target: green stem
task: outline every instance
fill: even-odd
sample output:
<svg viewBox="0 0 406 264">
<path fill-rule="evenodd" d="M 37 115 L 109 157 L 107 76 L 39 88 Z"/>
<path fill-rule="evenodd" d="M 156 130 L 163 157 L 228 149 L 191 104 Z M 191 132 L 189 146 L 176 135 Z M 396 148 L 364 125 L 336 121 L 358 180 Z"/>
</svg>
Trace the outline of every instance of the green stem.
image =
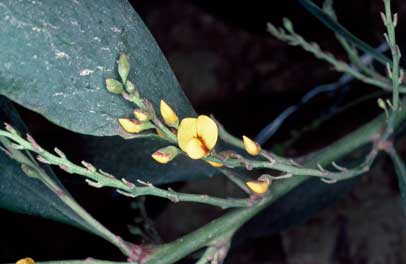
<svg viewBox="0 0 406 264">
<path fill-rule="evenodd" d="M 392 91 L 391 83 L 387 79 L 382 80 L 368 76 L 362 73 L 350 65 L 344 62 L 339 60 L 329 53 L 324 52 L 316 43 L 312 43 L 307 41 L 301 36 L 294 32 L 293 29 L 288 29 L 288 33 L 284 32 L 286 31 L 279 30 L 272 24 L 268 23 L 268 30 L 273 36 L 294 46 L 298 46 L 302 47 L 306 51 L 311 53 L 317 58 L 323 60 L 330 64 L 334 67 L 336 71 L 345 73 L 350 75 L 354 78 L 365 83 L 381 88 L 387 91 Z M 399 87 L 399 91 L 406 94 L 406 87 L 402 86 L 403 87 Z"/>
<path fill-rule="evenodd" d="M 393 132 L 394 124 L 396 117 L 400 109 L 399 104 L 399 93 L 401 80 L 400 75 L 400 67 L 399 65 L 401 56 L 399 47 L 396 43 L 395 29 L 397 21 L 393 20 L 391 8 L 391 0 L 384 0 L 385 10 L 385 15 L 382 15 L 382 18 L 387 29 L 387 33 L 386 38 L 391 51 L 392 59 L 392 63 L 391 67 L 388 63 L 388 70 L 391 70 L 390 75 L 391 80 L 392 78 L 392 109 L 391 114 L 388 121 L 388 127 L 385 134 L 385 139 L 390 136 Z"/>
<path fill-rule="evenodd" d="M 10 139 L 26 150 L 28 150 L 38 154 L 45 163 L 58 166 L 62 169 L 71 174 L 77 174 L 85 177 L 91 180 L 89 184 L 94 187 L 109 187 L 118 189 L 120 193 L 131 197 L 146 196 L 155 196 L 169 199 L 170 200 L 176 202 L 180 201 L 201 203 L 220 207 L 224 209 L 231 208 L 252 206 L 252 202 L 247 199 L 217 198 L 206 195 L 179 193 L 172 190 L 166 190 L 158 188 L 149 183 L 140 182 L 143 186 L 138 186 L 125 180 L 120 180 L 111 175 L 96 169 L 90 163 L 82 163 L 88 167 L 83 167 L 75 164 L 63 156 L 58 156 L 47 151 L 31 141 L 26 140 L 16 133 L 12 133 L 8 131 L 0 130 L 0 136 L 2 136 Z"/>
</svg>

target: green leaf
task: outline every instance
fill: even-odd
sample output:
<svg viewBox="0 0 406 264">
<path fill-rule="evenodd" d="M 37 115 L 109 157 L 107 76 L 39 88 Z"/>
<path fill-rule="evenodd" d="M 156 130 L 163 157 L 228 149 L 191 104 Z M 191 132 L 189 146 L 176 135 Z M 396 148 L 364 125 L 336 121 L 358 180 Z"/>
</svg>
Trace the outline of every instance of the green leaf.
<svg viewBox="0 0 406 264">
<path fill-rule="evenodd" d="M 20 213 L 28 214 L 43 217 L 75 226 L 88 231 L 92 233 L 92 228 L 87 225 L 78 215 L 67 206 L 49 189 L 39 179 L 27 176 L 22 169 L 21 164 L 11 158 L 4 152 L 0 150 L 0 208 Z M 5 121 L 11 124 L 21 132 L 25 132 L 25 127 L 11 102 L 0 95 L 0 121 Z M 67 192 L 52 171 L 49 166 L 43 166 L 44 169 L 54 182 L 58 184 L 61 189 Z"/>
<path fill-rule="evenodd" d="M 391 60 L 382 54 L 378 52 L 372 47 L 354 35 L 350 32 L 344 27 L 332 18 L 315 4 L 310 0 L 297 0 L 302 6 L 336 34 L 341 36 L 361 50 L 368 54 L 372 56 L 381 63 L 386 66 L 387 63 L 392 64 L 392 60 Z"/>
<path fill-rule="evenodd" d="M 121 130 L 117 122 L 117 118 L 130 115 L 134 107 L 118 95 L 113 95 L 106 90 L 105 83 L 106 78 L 119 79 L 117 61 L 122 53 L 127 54 L 131 70 L 127 78 L 133 81 L 142 96 L 152 101 L 157 110 L 161 99 L 165 99 L 181 117 L 195 114 L 193 109 L 180 87 L 165 58 L 147 28 L 127 0 L 112 0 L 60 1 L 48 0 L 26 1 L 2 0 L 0 6 L 0 62 L 0 93 L 14 101 L 40 114 L 60 126 L 79 133 L 99 136 L 118 135 Z M 122 77 L 126 77 L 125 69 L 121 67 Z"/>
<path fill-rule="evenodd" d="M 395 149 L 394 149 L 389 152 L 389 153 L 394 164 L 395 170 L 397 175 L 399 188 L 400 192 L 400 195 L 405 215 L 406 215 L 406 166 L 404 160 L 402 160 Z"/>
</svg>

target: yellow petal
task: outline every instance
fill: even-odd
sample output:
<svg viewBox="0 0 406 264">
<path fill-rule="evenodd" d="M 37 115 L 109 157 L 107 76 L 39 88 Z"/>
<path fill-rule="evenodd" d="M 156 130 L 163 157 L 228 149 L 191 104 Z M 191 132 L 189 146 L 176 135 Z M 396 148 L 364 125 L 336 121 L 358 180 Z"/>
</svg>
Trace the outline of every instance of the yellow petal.
<svg viewBox="0 0 406 264">
<path fill-rule="evenodd" d="M 161 100 L 160 103 L 160 111 L 162 116 L 164 120 L 167 125 L 175 127 L 178 126 L 179 121 L 177 116 L 176 114 L 170 106 L 163 100 Z"/>
<path fill-rule="evenodd" d="M 225 166 L 221 163 L 212 161 L 207 161 L 210 165 L 217 168 Z"/>
<path fill-rule="evenodd" d="M 140 122 L 136 120 L 132 120 L 127 118 L 122 118 L 118 119 L 118 121 L 119 123 L 125 131 L 129 133 L 139 133 L 141 130 L 141 124 Z"/>
<path fill-rule="evenodd" d="M 28 258 L 21 259 L 16 262 L 16 264 L 35 264 L 35 262 L 32 258 L 26 257 Z"/>
<path fill-rule="evenodd" d="M 252 191 L 257 194 L 263 194 L 267 192 L 269 188 L 270 184 L 270 182 L 267 178 L 266 180 L 260 180 L 250 181 L 246 182 L 246 184 L 249 188 Z"/>
<path fill-rule="evenodd" d="M 243 136 L 243 141 L 245 149 L 250 155 L 254 156 L 258 155 L 261 150 L 261 147 L 256 142 L 249 138 L 245 136 Z"/>
<path fill-rule="evenodd" d="M 180 123 L 177 134 L 178 143 L 180 148 L 184 151 L 186 152 L 186 146 L 189 142 L 192 139 L 197 137 L 197 127 L 196 122 L 197 124 L 197 119 L 195 118 L 184 118 Z"/>
<path fill-rule="evenodd" d="M 186 145 L 185 151 L 190 158 L 195 159 L 200 159 L 206 155 L 207 155 L 208 151 L 202 141 L 197 138 L 192 138 Z"/>
<path fill-rule="evenodd" d="M 197 119 L 197 133 L 198 137 L 202 140 L 208 150 L 209 150 L 213 149 L 216 144 L 218 137 L 218 128 L 216 123 L 209 117 L 205 115 L 199 115 Z"/>
</svg>

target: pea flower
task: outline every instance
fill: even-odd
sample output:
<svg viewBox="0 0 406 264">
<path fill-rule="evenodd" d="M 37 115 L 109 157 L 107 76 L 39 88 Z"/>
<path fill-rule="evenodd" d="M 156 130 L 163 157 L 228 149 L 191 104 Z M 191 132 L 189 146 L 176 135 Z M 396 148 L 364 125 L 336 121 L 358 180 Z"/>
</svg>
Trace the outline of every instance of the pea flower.
<svg viewBox="0 0 406 264">
<path fill-rule="evenodd" d="M 218 128 L 215 122 L 209 117 L 205 115 L 201 115 L 196 118 L 186 118 L 182 119 L 178 129 L 177 136 L 179 146 L 190 158 L 195 159 L 200 159 L 208 155 L 209 151 L 213 149 L 216 144 L 218 137 Z"/>
</svg>

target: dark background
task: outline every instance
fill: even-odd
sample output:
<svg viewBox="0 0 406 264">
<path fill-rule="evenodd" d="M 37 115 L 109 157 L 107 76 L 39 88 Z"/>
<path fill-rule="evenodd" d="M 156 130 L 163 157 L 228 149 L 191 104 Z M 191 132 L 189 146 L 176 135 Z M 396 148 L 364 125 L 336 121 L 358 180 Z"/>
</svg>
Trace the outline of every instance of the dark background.
<svg viewBox="0 0 406 264">
<path fill-rule="evenodd" d="M 267 34 L 265 28 L 268 21 L 280 25 L 282 17 L 289 17 L 293 22 L 296 30 L 308 39 L 315 41 L 341 59 L 346 59 L 345 54 L 335 40 L 334 35 L 309 14 L 295 1 L 226 1 L 132 0 L 132 4 L 154 36 L 173 69 L 187 95 L 198 113 L 212 113 L 233 133 L 253 136 L 288 106 L 296 104 L 305 93 L 315 86 L 337 80 L 340 76 L 327 65 L 298 48 L 287 46 Z M 281 264 L 346 263 L 363 264 L 376 263 L 395 264 L 406 263 L 406 240 L 405 219 L 401 213 L 397 183 L 389 160 L 383 156 L 376 163 L 372 171 L 363 177 L 349 194 L 314 216 L 305 223 L 275 234 L 267 234 L 266 229 L 262 235 L 240 240 L 231 251 L 226 263 L 274 263 Z M 27 255 L 39 260 L 78 259 L 89 257 L 118 260 L 122 259 L 119 252 L 103 240 L 68 226 L 46 220 L 0 210 L 0 262 L 12 262 Z M 380 113 L 373 98 L 336 115 L 320 127 L 309 131 L 287 145 L 282 144 L 295 136 L 291 131 L 297 131 L 310 124 L 310 120 L 319 118 L 332 111 L 332 106 L 343 105 L 379 89 L 354 82 L 339 92 L 320 96 L 287 121 L 266 146 L 280 149 L 284 145 L 286 155 L 295 156 L 310 152 L 332 142 Z M 139 236 L 131 235 L 127 225 L 133 222 L 140 212 L 130 207 L 129 199 L 112 194 L 110 190 L 97 190 L 69 180 L 67 176 L 58 172 L 63 182 L 85 208 L 115 233 L 122 234 L 127 240 L 140 241 Z M 211 219 L 219 215 L 219 211 L 208 207 L 185 204 L 174 205 L 162 200 L 148 199 L 146 205 L 164 241 L 169 241 L 196 228 Z M 373 46 L 377 46 L 383 41 L 382 34 L 384 30 L 378 13 L 384 8 L 381 0 L 339 0 L 335 5 L 339 19 L 350 31 Z M 80 155 L 65 138 L 75 138 L 73 134 L 51 125 L 41 117 L 20 108 L 23 116 L 36 138 L 43 138 L 50 147 L 59 146 L 69 155 L 80 160 Z M 221 179 L 214 179 L 209 182 L 172 184 L 172 187 L 188 191 L 216 188 L 219 193 L 225 192 L 229 185 Z M 399 42 L 403 46 L 406 27 L 406 4 L 394 1 L 400 15 Z M 400 139 L 398 145 L 401 155 L 406 157 L 405 139 Z M 194 263 L 190 258 L 184 263 Z"/>
</svg>

